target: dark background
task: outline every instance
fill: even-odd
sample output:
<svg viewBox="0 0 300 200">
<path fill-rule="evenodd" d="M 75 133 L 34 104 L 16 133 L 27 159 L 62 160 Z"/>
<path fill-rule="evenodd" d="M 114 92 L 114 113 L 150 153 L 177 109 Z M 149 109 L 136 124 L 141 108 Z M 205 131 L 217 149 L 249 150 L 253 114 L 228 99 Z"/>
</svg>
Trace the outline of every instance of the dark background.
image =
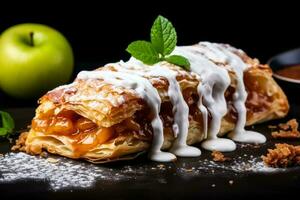
<svg viewBox="0 0 300 200">
<path fill-rule="evenodd" d="M 273 55 L 289 49 L 300 47 L 299 30 L 300 9 L 298 5 L 289 1 L 279 2 L 263 1 L 259 2 L 251 1 L 198 1 L 194 0 L 170 1 L 138 1 L 134 3 L 129 1 L 121 2 L 111 0 L 95 2 L 81 1 L 77 3 L 70 1 L 43 1 L 1 2 L 0 21 L 0 32 L 15 24 L 29 22 L 46 24 L 55 28 L 64 34 L 70 42 L 74 50 L 76 65 L 75 74 L 83 68 L 91 69 L 109 62 L 114 62 L 122 59 L 126 60 L 130 57 L 125 51 L 128 44 L 136 39 L 149 39 L 150 28 L 155 18 L 160 14 L 172 21 L 177 30 L 178 38 L 178 45 L 189 45 L 201 41 L 208 41 L 228 43 L 244 50 L 251 56 L 259 58 L 262 62 L 266 62 Z"/>
<path fill-rule="evenodd" d="M 266 62 L 272 56 L 283 51 L 300 47 L 299 31 L 300 21 L 300 9 L 297 3 L 293 3 L 286 0 L 278 2 L 267 0 L 258 2 L 252 1 L 232 1 L 228 0 L 220 1 L 187 0 L 175 1 L 149 1 L 142 0 L 132 3 L 128 1 L 120 3 L 116 0 L 99 1 L 95 3 L 90 3 L 86 0 L 81 0 L 77 3 L 73 1 L 32 1 L 24 0 L 20 1 L 6 0 L 0 0 L 0 32 L 13 25 L 26 22 L 41 23 L 54 27 L 65 35 L 72 45 L 75 56 L 75 73 L 82 69 L 91 69 L 109 62 L 114 62 L 122 59 L 126 60 L 130 57 L 125 51 L 128 44 L 136 39 L 149 39 L 150 27 L 159 13 L 172 21 L 177 30 L 178 38 L 178 45 L 189 45 L 201 41 L 207 41 L 228 43 L 244 50 L 251 56 L 259 58 L 262 62 Z M 274 199 L 290 196 L 298 192 L 299 178 L 294 178 L 295 173 L 281 175 L 259 178 L 251 175 L 244 180 L 234 184 L 234 188 L 220 187 L 216 190 L 208 189 L 207 196 L 212 194 L 227 199 L 233 195 L 232 191 L 238 191 L 243 200 L 253 196 L 266 197 Z M 143 198 L 149 194 L 148 198 L 162 194 L 176 194 L 181 192 L 184 184 L 191 190 L 180 193 L 187 197 L 197 194 L 190 191 L 201 191 L 201 187 L 198 183 L 191 187 L 183 181 L 178 190 L 167 192 L 172 186 L 164 187 L 156 192 L 141 194 Z M 9 98 L 0 91 L 0 108 L 14 107 L 35 106 L 36 100 L 22 101 Z M 39 190 L 38 183 L 31 184 L 26 182 L 27 187 L 22 185 L 18 189 L 26 191 L 28 187 Z M 128 188 L 117 187 L 123 190 L 126 195 L 138 195 L 144 191 L 132 193 L 132 188 Z M 114 192 L 100 188 L 96 192 L 109 194 L 109 197 L 119 194 Z M 213 183 L 223 180 L 212 177 Z M 15 191 L 15 188 L 9 190 L 6 186 L 1 189 L 8 191 Z M 73 197 L 81 197 L 78 193 L 73 192 Z M 87 198 L 86 193 L 80 193 L 83 198 Z M 227 196 L 217 192 L 226 191 Z M 260 189 L 254 191 L 253 186 Z M 39 195 L 49 194 L 40 192 Z M 294 113 L 300 109 L 293 109 Z M 62 195 L 55 192 L 55 196 Z M 157 188 L 162 186 L 154 184 Z M 90 197 L 95 195 L 95 190 Z M 142 186 L 136 183 L 136 187 Z M 25 116 L 19 115 L 20 119 Z M 13 195 L 18 193 L 9 192 Z M 242 191 L 239 187 L 245 188 Z M 31 191 L 27 192 L 32 196 Z M 172 180 L 177 183 L 177 179 Z M 291 181 L 286 184 L 286 180 Z M 41 183 L 41 188 L 45 187 Z M 127 187 L 132 186 L 127 183 Z"/>
<path fill-rule="evenodd" d="M 198 1 L 194 0 L 170 1 L 138 1 L 134 3 L 128 1 L 121 3 L 112 0 L 95 3 L 88 3 L 88 1 L 81 1 L 77 3 L 69 1 L 65 2 L 61 1 L 41 1 L 33 3 L 29 1 L 1 4 L 0 21 L 0 32 L 15 24 L 29 22 L 47 24 L 61 31 L 70 41 L 74 49 L 76 60 L 80 62 L 95 62 L 102 64 L 128 58 L 128 54 L 124 50 L 130 42 L 139 39 L 149 39 L 149 34 L 152 23 L 158 14 L 165 16 L 174 24 L 178 33 L 179 45 L 189 45 L 203 40 L 228 43 L 243 49 L 252 56 L 258 57 L 263 61 L 267 60 L 272 55 L 291 48 L 299 47 L 300 43 L 298 27 L 300 26 L 300 7 L 294 3 L 286 1 L 276 2 L 235 1 Z"/>
</svg>

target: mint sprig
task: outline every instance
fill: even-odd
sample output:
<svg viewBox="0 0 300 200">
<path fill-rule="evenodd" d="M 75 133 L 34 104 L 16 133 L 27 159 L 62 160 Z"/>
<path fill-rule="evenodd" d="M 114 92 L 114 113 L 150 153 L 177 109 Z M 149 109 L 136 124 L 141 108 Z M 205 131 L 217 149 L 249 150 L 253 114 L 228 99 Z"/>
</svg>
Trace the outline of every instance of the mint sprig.
<svg viewBox="0 0 300 200">
<path fill-rule="evenodd" d="M 174 49 L 175 49 L 177 41 L 177 35 L 175 29 L 172 24 L 171 22 L 170 22 L 165 18 L 161 16 L 158 16 L 154 22 L 152 27 L 151 30 L 151 42 L 154 47 L 158 53 L 160 53 L 163 55 L 167 55 L 171 54 Z"/>
<path fill-rule="evenodd" d="M 154 22 L 151 29 L 151 42 L 141 40 L 135 41 L 129 44 L 126 50 L 128 52 L 135 58 L 141 61 L 146 64 L 151 65 L 155 64 L 161 61 L 166 61 L 172 64 L 180 66 L 186 70 L 190 70 L 190 63 L 188 59 L 180 55 L 170 55 L 174 50 L 176 46 L 177 40 L 177 36 L 176 31 L 171 22 L 167 19 L 159 15 Z"/>
<path fill-rule="evenodd" d="M 139 60 L 143 61 L 145 64 L 152 65 L 160 61 L 159 55 L 154 48 L 150 42 L 144 41 L 137 41 L 133 42 L 128 46 L 126 50 L 134 57 Z"/>
<path fill-rule="evenodd" d="M 3 137 L 8 136 L 12 133 L 14 128 L 15 128 L 14 120 L 13 119 L 10 115 L 9 113 L 2 111 L 0 111 L 1 118 L 1 122 L 2 126 L 0 128 L 0 137 Z"/>
</svg>

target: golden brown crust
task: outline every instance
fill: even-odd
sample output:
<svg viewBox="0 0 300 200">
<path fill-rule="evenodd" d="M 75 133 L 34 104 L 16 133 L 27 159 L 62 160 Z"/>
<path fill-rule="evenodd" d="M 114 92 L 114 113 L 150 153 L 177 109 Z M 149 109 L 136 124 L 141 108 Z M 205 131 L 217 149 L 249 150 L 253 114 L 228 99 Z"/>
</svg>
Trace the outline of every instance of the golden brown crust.
<svg viewBox="0 0 300 200">
<path fill-rule="evenodd" d="M 275 144 L 276 149 L 268 149 L 268 152 L 266 156 L 262 156 L 262 158 L 265 164 L 266 165 L 270 167 L 286 168 L 287 167 L 298 165 L 300 165 L 300 146 L 298 146 L 290 145 L 285 143 L 283 144 Z"/>
<path fill-rule="evenodd" d="M 48 93 L 40 99 L 40 105 L 37 109 L 35 118 L 39 118 L 47 112 L 52 112 L 55 116 L 63 110 L 69 110 L 74 112 L 83 117 L 92 121 L 100 127 L 112 127 L 121 123 L 125 120 L 134 117 L 138 111 L 145 113 L 146 106 L 142 99 L 132 90 L 113 86 L 97 79 L 89 80 L 78 80 L 67 86 L 60 87 Z M 72 139 L 64 135 L 50 134 L 31 129 L 25 143 L 24 150 L 29 153 L 40 154 L 44 149 L 51 153 L 57 154 L 72 158 L 83 158 L 93 162 L 100 162 L 103 160 L 110 160 L 125 156 L 129 154 L 145 151 L 149 148 L 151 140 L 143 140 L 135 136 L 134 131 L 119 135 L 102 144 L 100 144 L 81 155 L 76 154 Z M 249 58 L 247 55 L 238 51 L 233 51 L 247 63 L 252 66 L 244 73 L 244 80 L 248 94 L 248 98 L 246 103 L 247 113 L 247 125 L 251 125 L 257 123 L 285 116 L 288 112 L 289 106 L 286 96 L 281 89 L 272 78 L 272 72 L 269 66 L 259 64 L 258 60 Z M 190 108 L 190 112 L 189 131 L 187 141 L 188 144 L 194 144 L 202 141 L 205 137 L 202 131 L 201 114 L 197 108 L 197 97 L 194 97 L 197 93 L 196 89 L 199 81 L 193 74 L 173 65 L 165 63 L 167 67 L 178 72 L 177 79 L 184 95 L 184 97 Z M 228 101 L 229 113 L 223 118 L 220 133 L 221 136 L 234 129 L 236 118 L 236 113 L 230 102 L 232 93 L 229 88 L 225 95 Z M 147 77 L 158 91 L 163 103 L 169 102 L 169 98 L 167 94 L 168 82 L 164 77 Z M 168 134 L 170 127 L 165 127 L 164 139 L 163 149 L 169 149 L 175 139 L 172 131 Z M 235 74 L 229 71 L 232 81 L 230 88 L 234 91 L 235 85 Z M 112 66 L 108 65 L 97 70 L 112 71 L 117 70 Z M 163 118 L 164 111 L 163 106 L 161 116 Z"/>
</svg>

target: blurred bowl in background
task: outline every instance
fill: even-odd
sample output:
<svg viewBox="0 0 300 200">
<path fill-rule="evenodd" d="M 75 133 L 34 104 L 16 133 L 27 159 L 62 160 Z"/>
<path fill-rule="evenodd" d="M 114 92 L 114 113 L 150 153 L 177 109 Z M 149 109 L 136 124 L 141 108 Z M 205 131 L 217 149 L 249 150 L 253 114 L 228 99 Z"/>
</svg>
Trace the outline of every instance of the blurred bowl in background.
<svg viewBox="0 0 300 200">
<path fill-rule="evenodd" d="M 268 63 L 273 71 L 273 76 L 278 84 L 279 84 L 284 91 L 287 96 L 290 103 L 298 103 L 299 105 L 300 99 L 300 48 L 295 49 L 291 50 L 276 55 L 269 60 Z"/>
</svg>

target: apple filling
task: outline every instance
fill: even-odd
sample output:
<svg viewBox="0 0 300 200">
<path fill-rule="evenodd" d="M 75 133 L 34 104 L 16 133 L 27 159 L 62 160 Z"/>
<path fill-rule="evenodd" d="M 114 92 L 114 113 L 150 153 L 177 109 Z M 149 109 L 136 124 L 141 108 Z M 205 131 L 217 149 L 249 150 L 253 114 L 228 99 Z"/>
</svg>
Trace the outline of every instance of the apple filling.
<svg viewBox="0 0 300 200">
<path fill-rule="evenodd" d="M 98 125 L 92 121 L 80 115 L 73 111 L 67 110 L 63 110 L 55 116 L 51 111 L 43 114 L 38 117 L 33 119 L 32 124 L 32 129 L 38 132 L 41 132 L 47 135 L 59 135 L 67 137 L 71 139 L 75 157 L 79 157 L 89 151 L 93 149 L 99 145 L 104 144 L 117 137 L 123 134 L 132 134 L 140 139 L 145 140 L 149 140 L 151 135 L 151 131 L 148 123 L 144 123 L 142 127 L 136 122 L 135 123 L 134 118 L 140 117 L 137 114 L 133 117 L 125 120 L 118 124 L 116 124 L 111 127 L 102 127 Z"/>
<path fill-rule="evenodd" d="M 110 127 L 102 127 L 90 120 L 80 115 L 73 111 L 67 110 L 63 110 L 59 113 L 55 115 L 53 110 L 44 113 L 33 119 L 32 124 L 32 129 L 36 131 L 51 135 L 61 135 L 71 138 L 73 149 L 77 158 L 99 145 L 107 143 L 111 140 L 123 135 L 130 134 L 140 140 L 151 141 L 152 137 L 151 114 L 146 105 L 142 110 L 138 111 L 130 118 L 126 119 L 121 122 Z M 273 98 L 265 94 L 263 89 L 259 88 L 257 81 L 265 81 L 255 79 L 246 73 L 245 77 L 245 83 L 248 94 L 248 97 L 246 102 L 247 112 L 247 120 L 251 119 L 255 113 L 263 112 L 269 108 Z M 203 122 L 202 115 L 197 105 L 199 97 L 195 88 L 186 88 L 183 92 L 183 96 L 189 107 L 189 119 L 197 122 L 201 127 Z M 165 135 L 173 135 L 173 131 L 172 126 L 174 122 L 172 103 L 168 101 L 161 104 L 161 108 L 160 117 L 163 122 Z M 237 119 L 237 114 L 232 101 L 235 88 L 229 87 L 225 93 L 225 97 L 227 101 L 228 108 L 228 112 L 225 118 L 229 121 L 234 123 Z M 210 123 L 210 114 L 208 120 Z"/>
</svg>

